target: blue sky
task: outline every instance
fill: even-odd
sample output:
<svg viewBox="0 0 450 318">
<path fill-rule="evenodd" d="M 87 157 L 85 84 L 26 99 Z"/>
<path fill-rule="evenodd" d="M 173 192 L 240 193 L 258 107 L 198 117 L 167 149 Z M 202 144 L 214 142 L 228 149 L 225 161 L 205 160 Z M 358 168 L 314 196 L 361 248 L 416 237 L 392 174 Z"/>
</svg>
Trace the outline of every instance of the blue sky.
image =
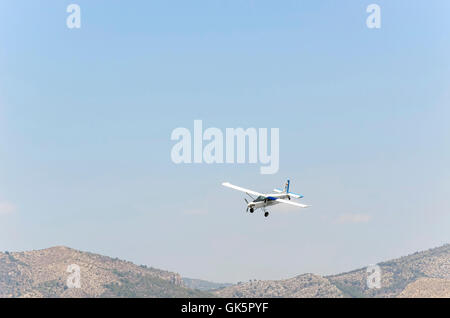
<svg viewBox="0 0 450 318">
<path fill-rule="evenodd" d="M 449 182 L 450 29 L 448 1 L 189 1 L 38 1 L 7 0 L 0 3 L 0 250 L 29 250 L 64 245 L 179 272 L 184 276 L 231 282 L 252 279 L 280 279 L 306 272 L 325 274 L 340 272 L 450 242 Z M 202 119 L 205 127 L 243 127 L 280 128 L 280 171 L 273 175 L 259 175 L 259 165 L 174 165 L 170 159 L 172 129 L 182 126 L 192 130 L 194 119 Z M 276 206 L 268 218 L 246 214 L 243 196 L 219 185 L 223 180 L 266 193 L 290 177 L 294 191 L 305 194 L 304 202 L 314 206 L 306 211 Z M 366 8 L 371 2 L 381 5 L 382 27 L 376 30 L 366 28 Z M 73 2 L 81 6 L 82 29 L 66 28 L 66 6 Z"/>
</svg>

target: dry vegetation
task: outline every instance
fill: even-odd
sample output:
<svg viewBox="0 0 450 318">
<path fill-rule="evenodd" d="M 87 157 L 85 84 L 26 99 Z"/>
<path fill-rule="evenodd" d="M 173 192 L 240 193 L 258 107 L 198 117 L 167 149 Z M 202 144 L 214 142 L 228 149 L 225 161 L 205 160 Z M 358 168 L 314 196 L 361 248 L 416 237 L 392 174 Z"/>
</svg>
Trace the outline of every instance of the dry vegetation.
<svg viewBox="0 0 450 318">
<path fill-rule="evenodd" d="M 179 274 L 138 265 L 125 261 L 86 252 L 82 252 L 65 247 L 54 247 L 48 249 L 16 253 L 0 253 L 0 297 L 184 297 L 207 296 L 207 294 L 185 288 Z M 81 289 L 67 288 L 66 281 L 70 273 L 65 272 L 70 264 L 75 264 L 80 267 L 81 283 Z"/>
<path fill-rule="evenodd" d="M 324 277 L 312 274 L 304 274 L 290 279 L 270 281 L 252 281 L 224 287 L 211 292 L 205 291 L 220 285 L 203 281 L 184 279 L 191 286 L 200 286 L 204 291 L 186 287 L 180 275 L 175 273 L 136 265 L 130 262 L 86 252 L 79 251 L 65 247 L 56 247 L 36 251 L 7 253 L 0 253 L 0 297 L 211 297 L 331 297 L 335 298 L 342 297 L 450 297 L 450 244 L 378 264 L 382 271 L 381 289 L 368 289 L 366 283 L 367 273 L 365 268 L 341 274 Z M 77 264 L 81 271 L 81 289 L 67 288 L 66 281 L 68 276 L 67 267 L 72 264 Z"/>
<path fill-rule="evenodd" d="M 303 275 L 290 279 L 275 281 L 257 281 L 232 286 L 215 291 L 216 295 L 222 297 L 399 297 L 448 297 L 450 290 L 449 284 L 450 278 L 450 244 L 378 264 L 382 272 L 381 289 L 369 289 L 366 282 L 367 276 L 366 267 L 346 273 L 324 277 L 310 274 Z M 426 280 L 428 279 L 439 279 L 437 280 Z"/>
</svg>

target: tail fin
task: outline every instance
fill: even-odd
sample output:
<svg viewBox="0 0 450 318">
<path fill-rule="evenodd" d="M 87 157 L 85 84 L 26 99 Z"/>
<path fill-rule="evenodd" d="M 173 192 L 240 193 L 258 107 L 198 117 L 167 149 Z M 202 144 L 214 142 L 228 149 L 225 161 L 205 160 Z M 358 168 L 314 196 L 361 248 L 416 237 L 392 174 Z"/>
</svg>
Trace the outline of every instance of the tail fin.
<svg viewBox="0 0 450 318">
<path fill-rule="evenodd" d="M 284 191 L 285 193 L 289 193 L 290 180 L 288 179 L 285 185 Z"/>
</svg>

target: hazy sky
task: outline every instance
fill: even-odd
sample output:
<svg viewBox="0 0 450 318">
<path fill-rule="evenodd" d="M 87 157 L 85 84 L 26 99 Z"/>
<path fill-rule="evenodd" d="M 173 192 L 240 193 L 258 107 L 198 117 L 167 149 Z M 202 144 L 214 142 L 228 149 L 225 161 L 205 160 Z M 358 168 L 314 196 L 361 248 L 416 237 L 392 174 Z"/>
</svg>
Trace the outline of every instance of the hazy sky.
<svg viewBox="0 0 450 318">
<path fill-rule="evenodd" d="M 97 1 L 77 0 L 67 1 L 1 0 L 0 5 L 0 250 L 19 251 L 64 245 L 177 272 L 188 277 L 231 282 L 252 279 L 281 279 L 307 272 L 329 275 L 450 242 L 450 19 L 450 2 L 446 0 L 362 1 L 217 1 Z M 175 165 L 170 158 L 172 130 L 181 126 L 192 130 L 194 119 L 202 119 L 205 127 L 280 128 L 280 171 L 275 175 L 260 175 L 258 165 Z M 292 190 L 306 195 L 302 202 L 314 206 L 307 210 L 276 206 L 267 220 L 261 213 L 245 214 L 244 195 L 219 185 L 227 181 L 265 193 L 281 185 L 290 177 Z M 74 2 L 81 6 L 81 29 L 66 28 L 66 6 Z M 381 29 L 366 28 L 366 8 L 371 2 L 381 5 Z"/>
</svg>

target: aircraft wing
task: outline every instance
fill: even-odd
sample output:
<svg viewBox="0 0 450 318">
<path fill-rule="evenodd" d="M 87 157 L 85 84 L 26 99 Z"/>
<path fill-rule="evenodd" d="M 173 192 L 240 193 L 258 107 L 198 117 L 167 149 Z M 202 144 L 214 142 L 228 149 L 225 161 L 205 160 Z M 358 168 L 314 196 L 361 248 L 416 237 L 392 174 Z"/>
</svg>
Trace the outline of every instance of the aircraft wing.
<svg viewBox="0 0 450 318">
<path fill-rule="evenodd" d="M 276 199 L 276 202 L 284 203 L 296 206 L 303 208 L 311 207 L 308 205 L 306 205 L 298 203 L 283 199 Z"/>
<path fill-rule="evenodd" d="M 259 193 L 252 190 L 247 189 L 237 186 L 233 185 L 228 182 L 223 182 L 222 185 L 236 190 L 257 196 L 266 196 L 263 194 Z"/>
</svg>

